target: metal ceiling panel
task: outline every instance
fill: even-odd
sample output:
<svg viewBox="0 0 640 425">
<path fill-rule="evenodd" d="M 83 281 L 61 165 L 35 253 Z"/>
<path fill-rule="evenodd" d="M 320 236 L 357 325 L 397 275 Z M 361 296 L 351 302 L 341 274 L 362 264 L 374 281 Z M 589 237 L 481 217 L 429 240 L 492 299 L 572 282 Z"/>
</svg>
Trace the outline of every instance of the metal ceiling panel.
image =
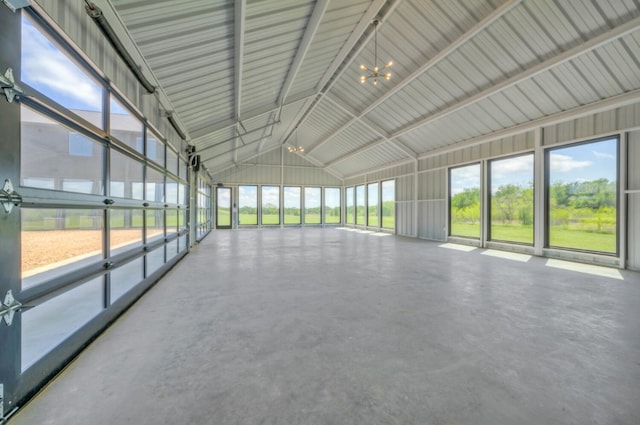
<svg viewBox="0 0 640 425">
<path fill-rule="evenodd" d="M 306 121 L 304 125 L 301 129 L 305 135 L 304 139 L 299 141 L 299 144 L 308 150 L 327 138 L 348 122 L 351 117 L 339 108 L 335 106 L 330 102 L 325 101 L 320 103 Z"/>
<path fill-rule="evenodd" d="M 311 156 L 324 164 L 351 153 L 368 144 L 381 139 L 378 135 L 369 129 L 363 123 L 356 122 L 347 129 L 316 150 L 312 152 Z"/>
<path fill-rule="evenodd" d="M 291 64 L 304 33 L 305 28 L 313 9 L 314 2 L 308 1 L 271 0 L 267 2 L 248 2 L 246 9 L 246 15 L 242 65 L 242 96 L 240 100 L 241 112 L 269 102 L 276 104 Z"/>
<path fill-rule="evenodd" d="M 335 58 L 338 51 L 344 44 L 368 7 L 370 3 L 369 1 L 352 1 L 330 2 L 305 59 L 290 90 L 293 95 L 316 89 L 319 81 Z"/>
<path fill-rule="evenodd" d="M 345 176 L 352 175 L 369 170 L 402 160 L 407 158 L 400 151 L 389 143 L 384 143 L 373 148 L 334 164 L 330 168 Z"/>
</svg>

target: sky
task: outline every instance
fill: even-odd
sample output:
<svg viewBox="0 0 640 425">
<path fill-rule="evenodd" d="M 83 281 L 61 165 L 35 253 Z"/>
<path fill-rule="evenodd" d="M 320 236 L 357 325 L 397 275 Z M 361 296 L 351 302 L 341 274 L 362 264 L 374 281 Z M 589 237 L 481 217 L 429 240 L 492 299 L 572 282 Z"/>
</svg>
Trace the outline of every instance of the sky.
<svg viewBox="0 0 640 425">
<path fill-rule="evenodd" d="M 21 80 L 69 109 L 96 111 L 102 111 L 102 88 L 88 76 L 50 41 L 37 30 L 28 19 L 23 16 L 22 21 L 22 71 Z"/>
<path fill-rule="evenodd" d="M 102 112 L 102 87 L 92 79 L 54 44 L 46 37 L 23 15 L 22 20 L 22 74 L 20 79 L 47 96 L 69 109 L 96 112 Z M 120 104 L 111 100 L 111 113 L 126 115 L 130 115 Z"/>
</svg>

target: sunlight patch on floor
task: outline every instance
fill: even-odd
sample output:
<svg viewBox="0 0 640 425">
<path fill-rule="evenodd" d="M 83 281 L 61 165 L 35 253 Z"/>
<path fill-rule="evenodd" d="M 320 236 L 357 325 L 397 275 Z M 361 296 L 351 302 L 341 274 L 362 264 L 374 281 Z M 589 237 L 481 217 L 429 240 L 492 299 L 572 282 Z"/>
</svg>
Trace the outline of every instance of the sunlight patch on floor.
<svg viewBox="0 0 640 425">
<path fill-rule="evenodd" d="M 478 248 L 477 247 L 466 245 L 450 243 L 447 243 L 439 245 L 439 247 L 444 248 L 461 251 L 465 252 L 469 252 L 474 250 Z"/>
<path fill-rule="evenodd" d="M 494 257 L 502 258 L 510 260 L 522 262 L 526 262 L 530 260 L 532 256 L 530 255 L 518 253 L 488 249 L 481 254 L 486 255 Z"/>
<path fill-rule="evenodd" d="M 593 265 L 591 265 L 566 261 L 553 259 L 549 259 L 546 264 L 546 266 L 556 268 L 572 271 L 616 279 L 621 280 L 625 280 L 621 274 L 617 269 Z"/>
</svg>

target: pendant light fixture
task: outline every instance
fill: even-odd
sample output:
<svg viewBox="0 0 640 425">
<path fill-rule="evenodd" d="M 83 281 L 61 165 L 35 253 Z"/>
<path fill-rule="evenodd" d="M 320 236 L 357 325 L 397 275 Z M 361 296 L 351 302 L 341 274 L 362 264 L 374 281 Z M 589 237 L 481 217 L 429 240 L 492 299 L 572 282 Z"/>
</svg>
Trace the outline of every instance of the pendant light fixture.
<svg viewBox="0 0 640 425">
<path fill-rule="evenodd" d="M 374 63 L 372 69 L 363 64 L 360 65 L 360 69 L 368 74 L 360 76 L 360 81 L 362 84 L 366 83 L 369 79 L 373 79 L 373 85 L 377 87 L 378 78 L 383 78 L 389 80 L 391 76 L 391 72 L 385 72 L 383 71 L 392 66 L 393 62 L 391 60 L 383 66 L 382 69 L 377 65 L 377 26 L 380 20 L 376 19 L 373 21 L 374 29 Z"/>
</svg>

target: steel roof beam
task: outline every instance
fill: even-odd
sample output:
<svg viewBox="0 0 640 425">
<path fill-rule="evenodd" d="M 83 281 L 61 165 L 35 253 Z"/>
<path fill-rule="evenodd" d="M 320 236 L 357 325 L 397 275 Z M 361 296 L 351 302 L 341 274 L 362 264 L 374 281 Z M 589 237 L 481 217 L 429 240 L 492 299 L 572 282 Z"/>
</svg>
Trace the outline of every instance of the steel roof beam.
<svg viewBox="0 0 640 425">
<path fill-rule="evenodd" d="M 279 94 L 277 103 L 281 106 L 284 102 L 307 53 L 323 18 L 329 3 L 329 0 L 317 0 L 312 15 L 307 23 L 305 32 L 298 48 L 294 59 L 290 67 L 285 81 Z"/>
<path fill-rule="evenodd" d="M 234 14 L 235 29 L 234 38 L 234 65 L 235 73 L 234 77 L 235 87 L 234 117 L 237 122 L 235 126 L 237 134 L 240 134 L 239 123 L 239 119 L 241 111 L 242 81 L 243 54 L 244 50 L 245 23 L 246 11 L 246 0 L 236 0 L 234 3 L 235 7 Z M 238 144 L 237 137 L 234 141 L 233 163 L 237 163 L 237 152 Z"/>
</svg>

